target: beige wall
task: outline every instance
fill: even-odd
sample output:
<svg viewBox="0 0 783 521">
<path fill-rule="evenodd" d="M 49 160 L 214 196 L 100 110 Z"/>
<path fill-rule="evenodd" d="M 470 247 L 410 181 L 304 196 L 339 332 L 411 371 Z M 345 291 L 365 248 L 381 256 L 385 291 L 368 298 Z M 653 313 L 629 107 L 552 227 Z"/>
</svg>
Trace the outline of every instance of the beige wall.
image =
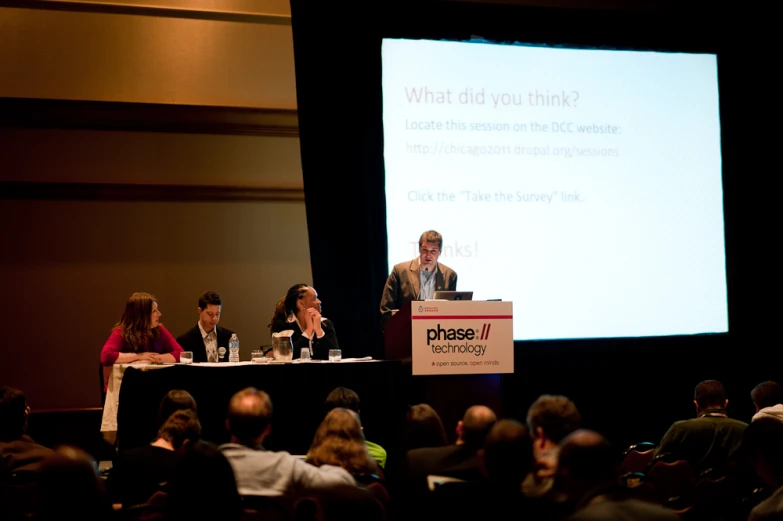
<svg viewBox="0 0 783 521">
<path fill-rule="evenodd" d="M 312 280 L 304 202 L 237 202 L 38 200 L 0 200 L 0 218 L 6 227 L 1 260 L 8 301 L 0 384 L 23 388 L 35 409 L 100 406 L 98 383 L 98 353 L 131 292 L 148 291 L 158 296 L 165 325 L 176 335 L 195 325 L 197 296 L 206 289 L 218 291 L 225 301 L 222 323 L 238 332 L 245 358 L 252 347 L 269 343 L 266 324 L 276 301 L 291 283 Z M 0 97 L 18 97 L 296 109 L 291 26 L 251 24 L 137 16 L 0 8 Z M 302 188 L 298 138 L 107 131 L 5 128 L 0 131 L 0 181 L 161 184 Z M 211 9 L 287 14 L 287 2 L 170 1 L 156 5 Z"/>
<path fill-rule="evenodd" d="M 223 22 L 144 16 L 65 12 L 24 9 L 0 8 L 0 96 L 65 99 L 280 108 L 296 109 L 292 32 L 290 26 Z"/>
</svg>

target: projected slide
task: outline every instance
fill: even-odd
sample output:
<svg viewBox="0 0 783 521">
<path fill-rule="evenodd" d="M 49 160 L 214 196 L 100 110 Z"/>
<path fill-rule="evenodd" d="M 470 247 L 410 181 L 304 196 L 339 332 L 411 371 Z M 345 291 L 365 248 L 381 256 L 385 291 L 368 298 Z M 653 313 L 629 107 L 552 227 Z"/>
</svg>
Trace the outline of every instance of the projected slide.
<svg viewBox="0 0 783 521">
<path fill-rule="evenodd" d="M 473 290 L 475 300 L 498 299 L 513 301 L 515 340 L 657 336 L 726 332 L 728 328 L 717 72 L 715 55 L 595 50 L 575 50 L 529 46 L 385 39 L 383 43 L 383 113 L 389 265 L 417 257 L 417 240 L 422 231 L 435 228 L 445 238 L 440 261 L 459 273 L 458 290 Z"/>
</svg>

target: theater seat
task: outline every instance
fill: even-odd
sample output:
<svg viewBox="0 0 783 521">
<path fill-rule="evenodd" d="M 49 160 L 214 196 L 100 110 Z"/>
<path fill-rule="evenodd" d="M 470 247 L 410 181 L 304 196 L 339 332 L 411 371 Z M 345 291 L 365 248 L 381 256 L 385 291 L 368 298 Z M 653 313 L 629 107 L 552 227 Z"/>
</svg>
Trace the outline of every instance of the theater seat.
<svg viewBox="0 0 783 521">
<path fill-rule="evenodd" d="M 695 484 L 695 474 L 693 469 L 687 461 L 683 460 L 673 462 L 659 461 L 653 465 L 647 473 L 647 481 L 653 484 L 658 492 L 660 499 L 663 504 L 668 504 L 674 502 L 681 504 L 689 501 Z"/>
<path fill-rule="evenodd" d="M 648 442 L 644 442 L 632 446 L 627 449 L 624 454 L 624 458 L 621 467 L 623 473 L 644 472 L 653 458 L 655 448 L 655 444 Z"/>
</svg>

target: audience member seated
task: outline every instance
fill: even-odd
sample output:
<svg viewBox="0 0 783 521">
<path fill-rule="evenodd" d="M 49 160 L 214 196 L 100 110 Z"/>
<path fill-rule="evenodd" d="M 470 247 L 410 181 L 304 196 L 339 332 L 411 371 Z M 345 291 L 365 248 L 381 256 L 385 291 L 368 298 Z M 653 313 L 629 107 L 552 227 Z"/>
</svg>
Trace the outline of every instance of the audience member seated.
<svg viewBox="0 0 783 521">
<path fill-rule="evenodd" d="M 351 474 L 358 483 L 367 484 L 380 481 L 378 464 L 369 454 L 365 442 L 359 417 L 354 411 L 342 408 L 335 408 L 328 413 L 316 431 L 313 442 L 306 457 L 306 462 L 315 466 L 331 465 L 343 468 Z"/>
<path fill-rule="evenodd" d="M 523 492 L 530 497 L 546 497 L 551 501 L 560 502 L 564 500 L 561 492 L 553 489 L 557 467 L 560 442 L 568 435 L 578 429 L 581 425 L 581 417 L 574 403 L 565 396 L 555 395 L 541 395 L 529 408 L 527 414 L 527 425 L 533 440 L 533 454 L 535 458 L 533 469 L 523 482 Z"/>
<path fill-rule="evenodd" d="M 428 404 L 423 403 L 410 407 L 407 414 L 402 439 L 402 447 L 404 452 L 414 449 L 434 447 L 442 447 L 448 445 L 448 441 L 442 421 L 436 411 Z"/>
<path fill-rule="evenodd" d="M 231 436 L 231 442 L 220 446 L 220 450 L 230 463 L 234 471 L 238 491 L 241 496 L 272 496 L 291 498 L 305 492 L 321 489 L 340 484 L 355 485 L 355 481 L 349 473 L 340 467 L 325 465 L 318 467 L 307 464 L 301 459 L 286 452 L 272 452 L 263 448 L 263 441 L 271 431 L 272 405 L 270 397 L 264 392 L 251 388 L 247 388 L 233 395 L 230 401 L 226 426 Z"/>
<path fill-rule="evenodd" d="M 198 418 L 198 410 L 196 402 L 192 395 L 187 391 L 179 389 L 175 389 L 168 392 L 161 401 L 158 412 L 158 427 L 159 429 L 174 412 L 182 410 L 191 410 Z"/>
<path fill-rule="evenodd" d="M 172 336 L 159 321 L 162 314 L 159 310 L 157 300 L 151 294 L 140 292 L 132 294 L 128 301 L 119 323 L 115 327 L 102 349 L 100 358 L 104 368 L 104 387 L 108 388 L 109 378 L 112 365 L 139 362 L 162 363 L 179 361 L 179 355 L 183 350 Z"/>
<path fill-rule="evenodd" d="M 358 394 L 352 390 L 345 387 L 338 387 L 331 392 L 327 397 L 325 405 L 327 414 L 333 409 L 339 407 L 354 411 L 360 417 L 360 400 Z M 371 457 L 373 457 L 381 468 L 385 467 L 387 456 L 386 450 L 379 445 L 365 440 L 366 447 Z"/>
<path fill-rule="evenodd" d="M 776 418 L 769 416 L 755 419 L 745 431 L 743 439 L 743 450 L 749 458 L 756 473 L 773 491 L 770 497 L 766 499 L 753 508 L 748 519 L 752 521 L 783 520 L 783 422 Z"/>
<path fill-rule="evenodd" d="M 225 521 L 240 521 L 242 513 L 242 504 L 232 466 L 219 450 L 204 442 L 195 442 L 186 448 L 179 463 L 174 470 L 167 488 L 164 501 L 167 513 L 167 521 L 191 521 L 200 520 Z"/>
<path fill-rule="evenodd" d="M 41 468 L 40 499 L 38 514 L 35 518 L 36 521 L 59 521 L 63 520 L 104 521 L 111 518 L 112 513 L 103 482 L 97 474 L 95 461 L 82 450 L 68 446 L 61 446 L 43 460 Z"/>
<path fill-rule="evenodd" d="M 506 419 L 497 421 L 487 436 L 484 447 L 479 452 L 480 467 L 485 477 L 479 481 L 446 483 L 435 488 L 428 501 L 430 516 L 446 519 L 503 519 L 508 518 L 537 520 L 551 519 L 555 513 L 542 510 L 543 501 L 525 497 L 521 491 L 522 480 L 532 471 L 533 459 L 531 439 L 526 428 L 517 421 Z M 465 498 L 481 498 L 481 501 L 466 501 Z"/>
<path fill-rule="evenodd" d="M 409 450 L 422 448 L 443 447 L 449 444 L 442 421 L 438 414 L 430 405 L 423 403 L 409 407 L 401 431 L 401 435 L 399 443 L 399 450 L 393 451 L 389 454 L 387 465 L 384 470 L 386 480 L 384 485 L 392 497 L 402 498 L 410 493 L 407 486 L 406 465 L 405 457 Z M 397 507 L 398 500 L 392 502 L 390 506 L 392 511 Z M 393 512 L 391 516 L 404 517 Z"/>
<path fill-rule="evenodd" d="M 308 348 L 313 359 L 327 360 L 329 349 L 339 349 L 336 333 L 332 322 L 321 315 L 321 303 L 315 290 L 306 284 L 296 284 L 289 289 L 286 295 L 279 300 L 269 326 L 272 333 L 277 333 L 287 330 L 294 330 L 291 338 L 293 345 L 293 358 L 300 358 L 301 348 Z"/>
<path fill-rule="evenodd" d="M 457 442 L 453 445 L 438 447 L 429 447 L 410 450 L 406 456 L 406 473 L 410 490 L 415 495 L 425 494 L 428 489 L 427 480 L 428 475 L 446 476 L 463 480 L 476 480 L 481 478 L 481 473 L 478 466 L 478 452 L 483 446 L 488 433 L 496 421 L 495 413 L 486 406 L 472 406 L 466 412 L 463 418 L 457 425 Z"/>
<path fill-rule="evenodd" d="M 777 383 L 772 381 L 765 381 L 756 386 L 751 393 L 756 412 L 752 419 L 754 421 L 762 417 L 771 417 L 783 421 L 783 387 Z"/>
<path fill-rule="evenodd" d="M 180 460 L 182 454 L 189 444 L 198 441 L 201 433 L 201 426 L 194 412 L 190 410 L 180 410 L 174 412 L 165 422 L 159 431 L 157 439 L 149 445 L 125 451 L 110 474 L 107 484 L 113 503 L 126 507 L 146 503 L 153 494 L 163 488 Z"/>
<path fill-rule="evenodd" d="M 220 346 L 228 349 L 229 341 L 234 332 L 223 327 L 218 327 L 222 309 L 222 301 L 220 296 L 217 292 L 208 291 L 199 297 L 197 312 L 199 316 L 196 326 L 179 336 L 177 341 L 183 350 L 193 352 L 193 362 L 199 363 L 210 362 L 228 362 L 228 356 L 220 358 L 218 350 Z"/>
<path fill-rule="evenodd" d="M 619 467 L 616 460 L 616 455 L 609 443 L 598 433 L 585 430 L 577 430 L 569 435 L 562 441 L 558 461 L 558 477 L 575 511 L 569 519 L 576 521 L 604 521 L 608 520 L 649 521 L 677 521 L 681 518 L 673 511 L 658 505 L 627 497 L 627 490 L 619 486 Z"/>
<path fill-rule="evenodd" d="M 42 460 L 52 454 L 52 450 L 36 443 L 26 434 L 30 409 L 21 390 L 3 386 L 0 390 L 0 519 L 14 519 L 34 516 L 36 508 L 36 500 Z"/>
<path fill-rule="evenodd" d="M 694 393 L 694 402 L 697 418 L 675 422 L 664 436 L 656 450 L 654 458 L 661 454 L 670 453 L 677 459 L 688 461 L 694 469 L 697 475 L 704 471 L 711 469 L 715 472 L 721 472 L 734 460 L 742 443 L 742 437 L 747 424 L 728 417 L 726 411 L 728 403 L 723 385 L 714 379 L 698 383 Z"/>
</svg>

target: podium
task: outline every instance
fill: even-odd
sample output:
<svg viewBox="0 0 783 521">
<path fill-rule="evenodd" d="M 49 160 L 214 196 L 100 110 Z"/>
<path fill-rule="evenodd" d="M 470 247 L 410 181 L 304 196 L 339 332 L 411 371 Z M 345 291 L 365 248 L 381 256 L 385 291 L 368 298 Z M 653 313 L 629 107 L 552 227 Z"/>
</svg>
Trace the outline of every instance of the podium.
<svg viewBox="0 0 783 521">
<path fill-rule="evenodd" d="M 433 301 L 412 301 L 387 320 L 384 332 L 384 345 L 387 359 L 411 360 L 412 375 L 481 374 L 514 373 L 513 338 L 513 306 L 511 302 L 491 301 Z"/>
<path fill-rule="evenodd" d="M 411 305 L 418 302 L 414 301 L 406 304 L 393 315 L 386 320 L 384 328 L 384 352 L 386 360 L 397 360 L 410 361 L 412 351 L 411 347 L 412 341 L 411 312 Z"/>
<path fill-rule="evenodd" d="M 501 418 L 505 413 L 502 396 L 503 374 L 513 372 L 512 302 L 456 301 L 412 301 L 386 320 L 384 331 L 385 359 L 402 360 L 405 373 L 406 398 L 409 404 L 428 403 L 437 411 L 449 434 L 470 405 L 482 404 L 492 408 Z M 443 343 L 449 351 L 448 344 L 479 344 L 486 347 L 483 357 L 467 353 L 455 353 L 457 357 L 464 355 L 465 360 L 448 358 L 452 353 L 444 353 Z M 482 365 L 452 366 L 451 362 L 471 361 L 471 357 L 477 362 L 481 359 Z M 493 351 L 498 350 L 505 354 L 504 366 Z M 435 330 L 429 335 L 435 338 L 427 345 L 427 329 Z M 433 353 L 433 345 L 441 346 L 441 353 Z M 487 361 L 499 361 L 498 365 L 483 365 Z M 472 336 L 476 343 L 466 338 L 459 340 L 460 336 L 465 337 Z M 449 365 L 437 365 L 439 360 Z M 440 360 L 427 357 L 442 356 Z M 447 340 L 453 333 L 454 341 Z M 421 364 L 428 364 L 429 365 L 422 370 Z M 484 324 L 491 325 L 488 332 Z"/>
</svg>

